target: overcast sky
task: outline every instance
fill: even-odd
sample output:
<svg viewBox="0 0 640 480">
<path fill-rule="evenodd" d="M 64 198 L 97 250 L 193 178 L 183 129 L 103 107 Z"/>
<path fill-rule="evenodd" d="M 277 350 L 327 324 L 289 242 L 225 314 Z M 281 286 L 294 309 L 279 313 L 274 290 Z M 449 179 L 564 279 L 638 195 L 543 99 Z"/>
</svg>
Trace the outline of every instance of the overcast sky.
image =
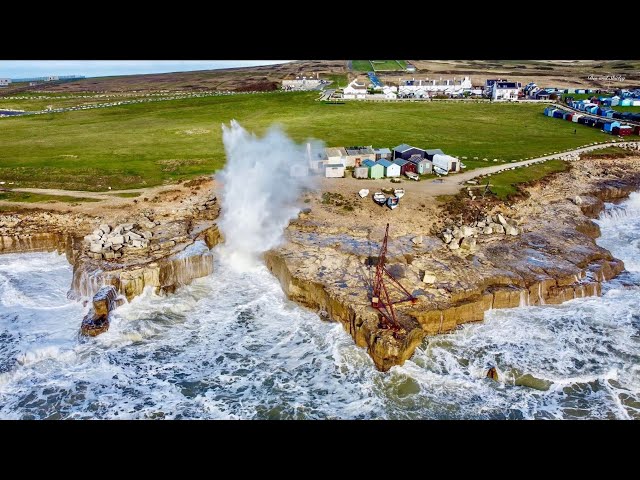
<svg viewBox="0 0 640 480">
<path fill-rule="evenodd" d="M 264 65 L 288 62 L 284 60 L 177 60 L 173 61 L 165 60 L 158 61 L 154 60 L 80 60 L 6 61 L 0 60 L 0 78 L 16 78 L 35 77 L 49 75 L 83 75 L 88 77 L 135 74 L 217 69 L 235 67 Z"/>
</svg>

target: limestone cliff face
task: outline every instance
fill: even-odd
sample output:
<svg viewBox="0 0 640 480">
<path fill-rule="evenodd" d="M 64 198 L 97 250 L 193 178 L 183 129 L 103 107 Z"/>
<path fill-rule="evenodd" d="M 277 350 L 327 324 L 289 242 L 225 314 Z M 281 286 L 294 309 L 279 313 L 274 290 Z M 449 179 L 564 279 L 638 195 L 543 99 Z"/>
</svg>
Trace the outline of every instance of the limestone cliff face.
<svg viewBox="0 0 640 480">
<path fill-rule="evenodd" d="M 187 249 L 195 244 L 198 239 L 203 240 L 209 249 L 217 244 L 221 238 L 216 225 L 214 224 L 209 227 L 201 230 L 196 238 L 187 240 L 173 248 L 169 255 L 163 257 L 126 264 L 97 261 L 85 255 L 79 254 L 74 263 L 73 281 L 68 295 L 72 298 L 90 298 L 102 287 L 106 285 L 112 285 L 117 292 L 125 296 L 129 301 L 143 292 L 146 287 L 153 287 L 156 293 L 173 293 L 177 287 L 188 284 L 194 279 L 206 276 L 213 272 L 213 256 L 209 251 L 199 251 L 187 255 Z"/>
<path fill-rule="evenodd" d="M 491 309 L 534 305 L 555 304 L 581 297 L 601 295 L 601 283 L 618 275 L 624 268 L 623 263 L 593 241 L 600 235 L 598 225 L 588 219 L 597 217 L 606 202 L 623 198 L 639 187 L 635 177 L 628 182 L 616 181 L 597 184 L 579 207 L 567 198 L 547 203 L 540 213 L 522 224 L 525 233 L 517 237 L 497 236 L 480 239 L 475 251 L 462 253 L 436 247 L 437 243 L 426 241 L 427 247 L 408 245 L 410 253 L 392 255 L 389 263 L 399 267 L 400 281 L 419 298 L 415 305 L 403 304 L 397 306 L 396 312 L 403 329 L 395 333 L 380 324 L 377 311 L 371 308 L 368 293 L 367 255 L 356 228 L 347 234 L 333 226 L 327 228 L 291 225 L 288 232 L 289 242 L 277 249 L 264 254 L 267 266 L 278 279 L 289 298 L 318 311 L 323 317 L 340 322 L 358 345 L 367 349 L 377 368 L 384 371 L 407 360 L 425 337 L 453 330 L 464 323 L 484 320 L 484 313 Z M 431 286 L 421 282 L 425 271 L 430 271 L 437 280 Z M 389 240 L 396 247 L 405 248 L 406 239 Z"/>
</svg>

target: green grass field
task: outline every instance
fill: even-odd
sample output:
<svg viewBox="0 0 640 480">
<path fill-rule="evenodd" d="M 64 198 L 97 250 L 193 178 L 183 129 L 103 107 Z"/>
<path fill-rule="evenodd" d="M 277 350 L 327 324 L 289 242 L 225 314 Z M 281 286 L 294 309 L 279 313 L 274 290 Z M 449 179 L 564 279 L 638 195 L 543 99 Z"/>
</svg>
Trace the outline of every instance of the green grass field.
<svg viewBox="0 0 640 480">
<path fill-rule="evenodd" d="M 0 201 L 36 203 L 43 202 L 54 202 L 54 201 L 70 203 L 87 202 L 96 202 L 100 201 L 99 199 L 58 195 L 48 195 L 25 192 L 0 191 Z"/>
<path fill-rule="evenodd" d="M 373 70 L 377 72 L 382 71 L 403 71 L 406 67 L 406 60 L 352 60 L 352 70 L 356 71 L 367 72 Z"/>
<path fill-rule="evenodd" d="M 348 78 L 346 74 L 327 74 L 323 75 L 324 79 L 329 80 L 333 82 L 330 86 L 330 88 L 345 88 L 348 84 Z"/>
<path fill-rule="evenodd" d="M 438 102 L 393 103 L 347 102 L 342 105 L 328 105 L 316 102 L 317 92 L 295 92 L 197 98 L 120 106 L 103 109 L 0 119 L 0 181 L 18 182 L 16 186 L 101 191 L 110 186 L 114 189 L 136 188 L 161 184 L 213 173 L 224 165 L 225 158 L 221 137 L 221 123 L 236 119 L 248 130 L 262 133 L 273 124 L 280 124 L 297 142 L 316 137 L 330 146 L 365 145 L 391 148 L 403 142 L 423 148 L 441 148 L 447 153 L 462 157 L 469 170 L 489 164 L 482 159 L 518 160 L 608 139 L 608 135 L 591 128 L 580 128 L 573 134 L 575 124 L 543 116 L 543 106 L 532 104 L 505 104 Z"/>
<path fill-rule="evenodd" d="M 559 160 L 552 160 L 543 163 L 508 171 L 493 175 L 488 179 L 491 185 L 491 191 L 499 198 L 503 200 L 510 195 L 517 193 L 517 184 L 532 181 L 538 180 L 552 173 L 568 170 L 569 166 L 567 162 Z"/>
</svg>

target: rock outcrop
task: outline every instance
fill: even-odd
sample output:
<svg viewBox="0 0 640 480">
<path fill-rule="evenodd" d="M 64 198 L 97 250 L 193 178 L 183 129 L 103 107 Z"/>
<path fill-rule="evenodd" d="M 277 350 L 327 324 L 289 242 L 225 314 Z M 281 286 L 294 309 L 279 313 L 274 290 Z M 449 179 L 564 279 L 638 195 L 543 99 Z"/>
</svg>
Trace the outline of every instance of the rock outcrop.
<svg viewBox="0 0 640 480">
<path fill-rule="evenodd" d="M 119 304 L 117 292 L 112 286 L 104 286 L 93 296 L 93 305 L 91 309 L 83 319 L 80 330 L 82 335 L 89 336 L 96 336 L 107 331 L 110 324 L 109 315 Z"/>
</svg>

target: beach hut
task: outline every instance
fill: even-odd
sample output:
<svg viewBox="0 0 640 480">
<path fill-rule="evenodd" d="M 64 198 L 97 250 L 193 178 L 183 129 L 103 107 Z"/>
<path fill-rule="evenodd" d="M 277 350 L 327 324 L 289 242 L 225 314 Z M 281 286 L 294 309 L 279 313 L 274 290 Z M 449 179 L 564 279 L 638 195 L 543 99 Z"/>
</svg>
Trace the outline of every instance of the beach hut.
<svg viewBox="0 0 640 480">
<path fill-rule="evenodd" d="M 384 175 L 389 178 L 396 177 L 400 177 L 400 166 L 387 160 L 382 160 L 376 162 L 384 167 Z"/>
<path fill-rule="evenodd" d="M 611 131 L 611 134 L 615 136 L 619 135 L 620 129 L 620 127 L 613 127 Z"/>
<path fill-rule="evenodd" d="M 573 118 L 574 114 L 575 113 L 569 112 L 564 117 L 565 120 L 571 122 Z"/>
<path fill-rule="evenodd" d="M 620 127 L 619 126 L 619 130 L 618 135 L 623 136 L 627 136 L 632 134 L 633 132 L 633 127 L 625 125 Z"/>
<path fill-rule="evenodd" d="M 640 136 L 640 126 L 635 126 L 634 129 L 634 134 Z"/>
<path fill-rule="evenodd" d="M 432 168 L 432 162 L 425 158 L 423 158 L 419 155 L 412 155 L 408 160 L 416 166 L 416 173 L 421 174 L 431 174 L 433 169 Z"/>
<path fill-rule="evenodd" d="M 380 148 L 378 149 L 373 149 L 375 156 L 376 161 L 382 159 L 391 159 L 392 155 L 391 149 L 387 148 Z"/>
<path fill-rule="evenodd" d="M 550 116 L 554 115 L 551 113 L 556 109 L 552 109 L 554 108 L 547 106 L 544 110 L 544 115 L 546 116 Z"/>
<path fill-rule="evenodd" d="M 633 101 L 631 98 L 627 97 L 620 100 L 619 105 L 622 106 L 632 106 Z"/>
<path fill-rule="evenodd" d="M 401 159 L 397 159 L 392 162 L 400 167 L 400 174 L 403 175 L 408 171 L 409 172 L 418 173 L 417 170 L 416 165 L 408 160 Z"/>
<path fill-rule="evenodd" d="M 565 112 L 561 110 L 557 110 L 553 112 L 553 118 L 558 118 L 562 119 Z"/>
<path fill-rule="evenodd" d="M 354 178 L 365 179 L 369 177 L 369 168 L 366 166 L 362 166 L 360 167 L 355 167 L 353 170 L 353 176 Z"/>
<path fill-rule="evenodd" d="M 613 106 L 618 106 L 620 101 L 620 97 L 616 96 L 610 98 L 610 103 L 609 101 L 610 106 L 615 107 Z"/>
<path fill-rule="evenodd" d="M 604 130 L 611 133 L 614 126 L 615 127 L 620 127 L 620 122 L 615 121 L 613 122 L 607 122 L 607 123 L 603 125 Z"/>
<path fill-rule="evenodd" d="M 325 178 L 340 178 L 344 177 L 345 167 L 343 163 L 327 163 L 325 170 Z"/>
<path fill-rule="evenodd" d="M 613 118 L 613 114 L 616 113 L 614 110 L 610 110 L 606 112 L 606 117 L 609 118 Z"/>
<path fill-rule="evenodd" d="M 376 179 L 384 177 L 384 167 L 378 163 L 371 160 L 363 160 L 362 165 L 368 168 L 369 178 Z"/>
<path fill-rule="evenodd" d="M 575 114 L 574 114 L 572 118 L 572 122 L 577 123 L 579 122 L 580 118 L 584 117 L 583 116 L 583 115 L 577 113 Z"/>
</svg>

